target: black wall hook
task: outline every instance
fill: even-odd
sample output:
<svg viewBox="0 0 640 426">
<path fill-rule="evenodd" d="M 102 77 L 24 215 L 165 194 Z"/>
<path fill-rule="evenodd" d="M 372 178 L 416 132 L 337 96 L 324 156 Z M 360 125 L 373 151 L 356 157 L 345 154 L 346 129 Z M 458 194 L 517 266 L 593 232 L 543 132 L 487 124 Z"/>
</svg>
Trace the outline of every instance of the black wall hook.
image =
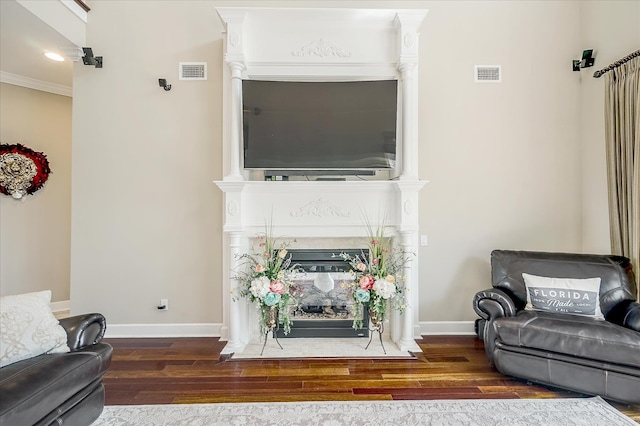
<svg viewBox="0 0 640 426">
<path fill-rule="evenodd" d="M 94 56 L 93 53 L 92 49 L 88 47 L 84 47 L 82 48 L 83 52 L 83 56 L 82 58 L 84 65 L 92 65 L 96 67 L 94 68 L 102 68 L 103 62 L 103 57 L 101 56 Z"/>
<path fill-rule="evenodd" d="M 162 79 L 162 78 L 158 80 L 159 82 L 159 86 L 163 88 L 166 91 L 170 91 L 171 89 L 171 85 L 167 83 L 166 79 Z"/>
<path fill-rule="evenodd" d="M 585 68 L 592 67 L 595 62 L 595 56 L 594 49 L 583 50 L 581 59 L 575 60 L 572 61 L 572 67 L 573 71 L 580 71 L 581 68 Z"/>
</svg>

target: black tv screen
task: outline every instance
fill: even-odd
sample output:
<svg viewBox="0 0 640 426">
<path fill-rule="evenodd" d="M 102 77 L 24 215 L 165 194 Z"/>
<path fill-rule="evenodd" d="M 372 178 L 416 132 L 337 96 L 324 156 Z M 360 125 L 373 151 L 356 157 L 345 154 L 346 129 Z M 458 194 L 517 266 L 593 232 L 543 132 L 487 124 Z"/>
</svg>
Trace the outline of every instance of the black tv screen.
<svg viewBox="0 0 640 426">
<path fill-rule="evenodd" d="M 397 80 L 334 82 L 295 82 L 244 80 L 242 84 L 244 148 L 244 168 L 249 169 L 307 170 L 374 170 L 391 169 L 395 167 L 396 151 L 397 95 Z"/>
</svg>

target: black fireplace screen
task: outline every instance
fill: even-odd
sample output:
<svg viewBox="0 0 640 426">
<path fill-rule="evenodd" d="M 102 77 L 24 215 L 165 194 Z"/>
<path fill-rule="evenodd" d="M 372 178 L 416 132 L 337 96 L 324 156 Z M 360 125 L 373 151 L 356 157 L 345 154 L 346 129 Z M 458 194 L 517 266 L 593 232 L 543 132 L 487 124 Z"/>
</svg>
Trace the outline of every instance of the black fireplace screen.
<svg viewBox="0 0 640 426">
<path fill-rule="evenodd" d="M 337 255 L 342 252 L 347 252 L 353 255 L 362 254 L 362 250 L 315 250 L 305 249 L 303 250 L 290 250 L 292 258 L 292 264 L 296 264 L 303 271 L 294 281 L 294 294 L 297 304 L 292 309 L 291 314 L 292 324 L 290 333 L 286 337 L 368 337 L 368 328 L 352 329 L 353 322 L 356 309 L 362 309 L 354 301 L 345 283 L 350 282 L 353 278 L 349 273 L 350 265 Z M 369 324 L 366 309 L 364 313 L 364 324 Z M 285 337 L 284 333 L 280 330 L 277 337 Z"/>
</svg>

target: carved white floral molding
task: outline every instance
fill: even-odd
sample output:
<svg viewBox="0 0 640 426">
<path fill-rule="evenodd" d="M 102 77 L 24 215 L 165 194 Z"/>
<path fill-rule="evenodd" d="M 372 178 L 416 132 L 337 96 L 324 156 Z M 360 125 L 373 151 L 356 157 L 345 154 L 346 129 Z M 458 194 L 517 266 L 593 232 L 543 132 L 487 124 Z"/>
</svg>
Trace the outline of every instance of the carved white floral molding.
<svg viewBox="0 0 640 426">
<path fill-rule="evenodd" d="M 235 216 L 239 213 L 240 207 L 237 201 L 233 200 L 227 204 L 227 211 L 230 216 Z"/>
<path fill-rule="evenodd" d="M 297 210 L 291 211 L 290 215 L 294 217 L 312 216 L 321 217 L 331 216 L 346 217 L 350 217 L 351 213 L 348 211 L 343 209 L 339 206 L 320 197 L 318 200 L 308 203 Z"/>
<path fill-rule="evenodd" d="M 309 56 L 314 55 L 322 58 L 332 56 L 343 57 L 350 57 L 352 53 L 340 47 L 321 38 L 306 45 L 297 50 L 291 52 L 292 56 Z"/>
<path fill-rule="evenodd" d="M 404 46 L 408 48 L 412 47 L 414 44 L 416 40 L 416 34 L 412 32 L 408 32 L 410 33 L 405 34 L 404 39 L 403 37 Z"/>
<path fill-rule="evenodd" d="M 404 211 L 407 215 L 411 215 L 415 212 L 416 208 L 415 203 L 411 200 L 407 200 L 404 204 Z"/>
<path fill-rule="evenodd" d="M 230 33 L 229 34 L 229 42 L 231 46 L 236 47 L 240 44 L 241 39 L 240 35 L 236 32 L 232 32 Z"/>
</svg>

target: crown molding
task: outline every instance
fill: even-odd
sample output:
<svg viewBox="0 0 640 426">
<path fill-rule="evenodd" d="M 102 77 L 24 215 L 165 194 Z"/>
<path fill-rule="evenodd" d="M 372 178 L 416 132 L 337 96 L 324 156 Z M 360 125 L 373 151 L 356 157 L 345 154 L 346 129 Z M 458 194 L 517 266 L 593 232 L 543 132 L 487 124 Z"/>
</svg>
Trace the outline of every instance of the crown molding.
<svg viewBox="0 0 640 426">
<path fill-rule="evenodd" d="M 73 46 L 69 47 L 63 47 L 60 49 L 67 57 L 69 59 L 74 62 L 78 62 L 84 55 L 82 48 L 76 46 Z"/>
<path fill-rule="evenodd" d="M 0 83 L 5 83 L 47 92 L 64 96 L 72 97 L 72 87 L 62 85 L 43 81 L 26 77 L 19 75 L 6 72 L 0 70 Z"/>
</svg>

